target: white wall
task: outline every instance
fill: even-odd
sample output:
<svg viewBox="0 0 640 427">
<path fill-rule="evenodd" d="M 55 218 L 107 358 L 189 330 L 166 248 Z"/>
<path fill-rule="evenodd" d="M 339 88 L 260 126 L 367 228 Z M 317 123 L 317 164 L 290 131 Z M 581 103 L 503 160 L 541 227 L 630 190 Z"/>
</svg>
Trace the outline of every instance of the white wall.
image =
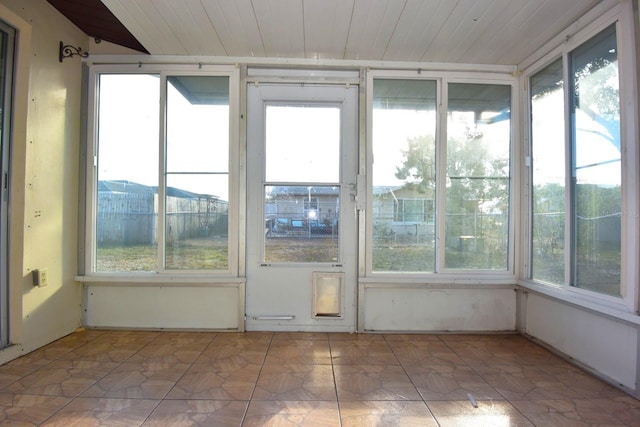
<svg viewBox="0 0 640 427">
<path fill-rule="evenodd" d="M 515 286 L 506 286 L 501 288 L 482 286 L 463 288 L 446 285 L 441 287 L 414 285 L 367 283 L 361 284 L 359 301 L 361 308 L 359 329 L 363 331 L 381 331 L 468 332 L 509 331 L 516 332 L 516 297 Z"/>
<path fill-rule="evenodd" d="M 546 344 L 612 383 L 621 386 L 631 393 L 640 397 L 640 389 L 638 383 L 640 376 L 638 372 L 639 363 L 640 325 L 609 316 L 547 296 L 528 292 L 523 292 L 522 300 L 524 322 L 522 332 L 527 334 Z"/>
<path fill-rule="evenodd" d="M 197 285 L 185 283 L 158 285 L 149 285 L 129 283 L 121 284 L 85 284 L 85 304 L 86 310 L 85 325 L 89 327 L 160 329 L 196 329 L 239 330 L 243 328 L 244 301 L 245 283 L 231 283 L 205 284 Z"/>
<path fill-rule="evenodd" d="M 44 0 L 0 0 L 0 19 L 18 29 L 18 60 L 16 78 L 14 133 L 11 157 L 10 289 L 11 341 L 17 345 L 0 352 L 0 362 L 37 348 L 71 332 L 80 325 L 81 314 L 80 287 L 74 280 L 77 268 L 79 149 L 80 144 L 81 64 L 78 58 L 68 59 L 60 64 L 58 60 L 59 41 L 78 46 L 86 46 L 88 41 L 86 36 Z M 39 288 L 32 285 L 32 269 L 48 269 L 48 286 Z"/>
</svg>

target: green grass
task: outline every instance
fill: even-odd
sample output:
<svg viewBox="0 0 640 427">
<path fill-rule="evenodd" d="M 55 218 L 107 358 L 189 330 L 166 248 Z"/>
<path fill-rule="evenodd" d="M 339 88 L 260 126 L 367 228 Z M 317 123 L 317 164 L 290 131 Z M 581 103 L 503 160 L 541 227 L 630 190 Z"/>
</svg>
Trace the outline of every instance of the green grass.
<svg viewBox="0 0 640 427">
<path fill-rule="evenodd" d="M 399 272 L 403 271 L 414 272 L 434 272 L 434 251 L 432 247 L 416 244 L 390 243 L 385 245 L 376 245 L 373 249 L 373 270 L 382 272 L 387 271 L 392 271 Z"/>
<path fill-rule="evenodd" d="M 266 239 L 265 256 L 265 262 L 271 263 L 288 262 L 325 262 L 330 263 L 339 261 L 339 252 L 338 239 L 333 237 L 291 238 L 274 237 Z"/>
<path fill-rule="evenodd" d="M 223 237 L 212 237 L 189 239 L 167 245 L 166 256 L 166 270 L 226 270 L 228 266 L 228 248 L 227 239 Z M 97 272 L 138 272 L 147 271 L 151 272 L 157 270 L 157 245 L 129 245 L 127 246 L 107 246 L 99 247 L 97 253 Z"/>
</svg>

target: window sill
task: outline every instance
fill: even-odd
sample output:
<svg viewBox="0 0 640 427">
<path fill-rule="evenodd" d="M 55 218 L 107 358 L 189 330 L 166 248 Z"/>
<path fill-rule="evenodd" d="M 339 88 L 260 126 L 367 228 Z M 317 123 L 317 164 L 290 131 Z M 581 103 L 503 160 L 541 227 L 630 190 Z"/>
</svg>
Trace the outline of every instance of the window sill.
<svg viewBox="0 0 640 427">
<path fill-rule="evenodd" d="M 518 284 L 521 288 L 536 294 L 546 296 L 564 303 L 608 317 L 615 320 L 624 322 L 633 325 L 640 325 L 640 316 L 636 313 L 632 312 L 624 303 L 621 298 L 619 302 L 613 301 L 606 297 L 600 298 L 596 295 L 592 296 L 555 286 L 542 284 L 526 280 L 521 280 Z"/>
<path fill-rule="evenodd" d="M 374 275 L 376 276 L 362 277 L 357 280 L 366 286 L 401 286 L 420 287 L 438 289 L 444 288 L 455 289 L 478 289 L 501 288 L 517 288 L 517 280 L 512 276 L 506 276 L 468 277 L 434 276 L 436 277 L 414 276 L 391 275 Z"/>
<path fill-rule="evenodd" d="M 92 275 L 76 276 L 75 281 L 82 283 L 88 283 L 96 285 L 104 284 L 111 285 L 141 284 L 156 285 L 180 285 L 185 284 L 208 285 L 234 285 L 243 283 L 247 280 L 243 277 L 229 276 L 201 275 L 172 275 L 150 274 L 130 275 L 132 274 L 110 274 L 106 275 Z"/>
</svg>

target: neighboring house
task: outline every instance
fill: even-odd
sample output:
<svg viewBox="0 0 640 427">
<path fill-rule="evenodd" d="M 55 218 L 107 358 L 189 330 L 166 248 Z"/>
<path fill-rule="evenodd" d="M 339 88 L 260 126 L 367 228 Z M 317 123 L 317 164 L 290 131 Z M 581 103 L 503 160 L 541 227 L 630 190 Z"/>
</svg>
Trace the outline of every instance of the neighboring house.
<svg viewBox="0 0 640 427">
<path fill-rule="evenodd" d="M 435 217 L 434 200 L 423 193 L 401 186 L 378 186 L 373 188 L 373 214 L 375 231 L 378 238 L 387 238 L 395 241 L 399 240 L 422 241 L 434 239 L 434 221 Z"/>
<path fill-rule="evenodd" d="M 335 234 L 338 230 L 338 216 L 340 208 L 339 187 L 323 186 L 276 186 L 271 187 L 265 202 L 265 231 L 268 236 L 289 236 L 302 233 L 318 235 Z"/>
</svg>

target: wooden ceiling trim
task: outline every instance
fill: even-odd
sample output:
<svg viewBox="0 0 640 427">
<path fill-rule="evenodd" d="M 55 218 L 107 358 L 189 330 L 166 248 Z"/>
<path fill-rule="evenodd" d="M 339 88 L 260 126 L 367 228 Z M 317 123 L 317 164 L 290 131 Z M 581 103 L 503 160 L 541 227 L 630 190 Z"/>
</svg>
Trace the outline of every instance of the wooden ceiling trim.
<svg viewBox="0 0 640 427">
<path fill-rule="evenodd" d="M 149 53 L 147 50 L 111 12 L 100 0 L 47 0 L 50 4 L 74 24 L 89 36 L 98 39 L 106 41 L 145 53 Z"/>
</svg>

